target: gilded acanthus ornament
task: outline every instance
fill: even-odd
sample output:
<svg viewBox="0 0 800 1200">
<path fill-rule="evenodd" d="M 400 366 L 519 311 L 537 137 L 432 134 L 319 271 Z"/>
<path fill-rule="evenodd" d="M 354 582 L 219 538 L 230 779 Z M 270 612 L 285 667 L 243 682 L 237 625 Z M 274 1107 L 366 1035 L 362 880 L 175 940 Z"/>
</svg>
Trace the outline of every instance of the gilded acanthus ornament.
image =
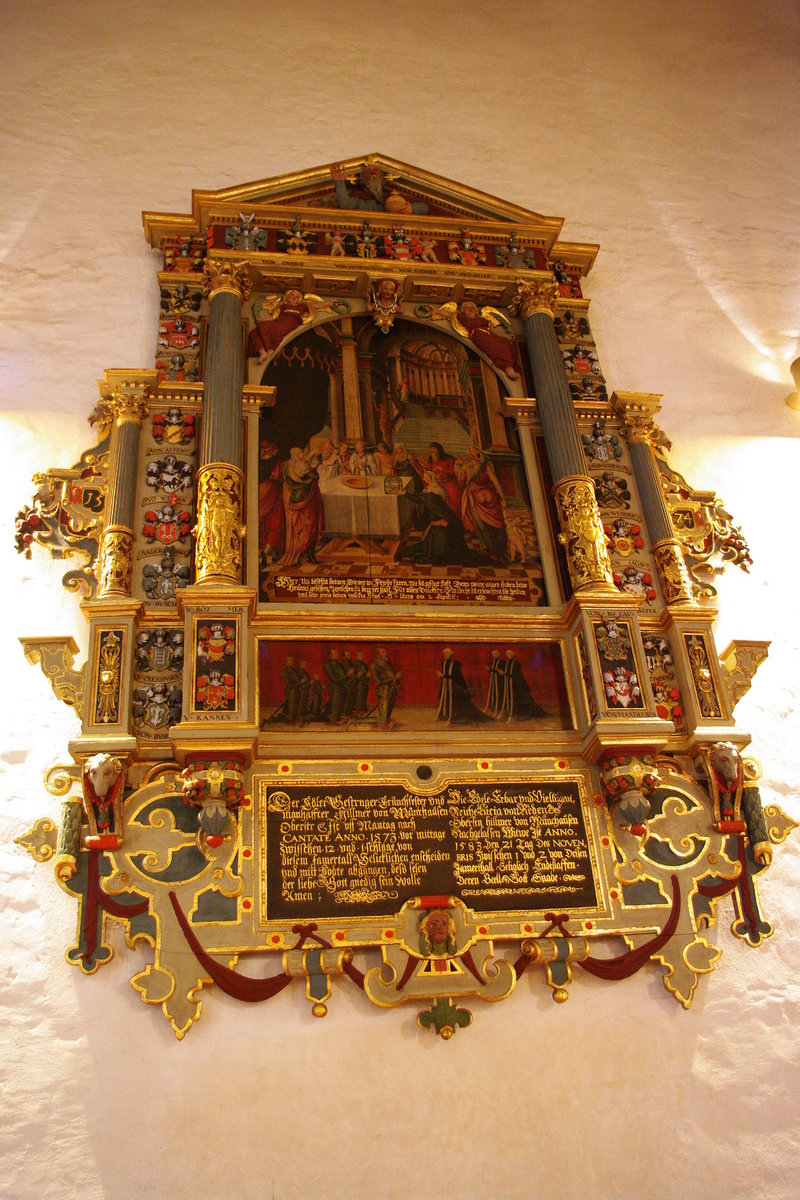
<svg viewBox="0 0 800 1200">
<path fill-rule="evenodd" d="M 116 425 L 133 424 L 141 427 L 148 411 L 148 399 L 144 396 L 133 391 L 128 392 L 118 389 L 106 402 L 113 413 Z"/>
<path fill-rule="evenodd" d="M 654 417 L 660 410 L 661 395 L 654 393 L 638 393 L 615 391 L 611 397 L 611 404 L 620 421 L 620 431 L 629 445 L 644 444 L 663 452 L 671 449 L 671 442 L 655 422 Z"/>
<path fill-rule="evenodd" d="M 129 595 L 131 590 L 133 547 L 133 531 L 124 526 L 108 526 L 102 535 L 98 564 L 98 596 L 112 594 Z"/>
<path fill-rule="evenodd" d="M 110 414 L 118 427 L 128 423 L 141 426 L 148 412 L 149 402 L 158 388 L 158 375 L 155 369 L 136 370 L 110 369 L 105 371 L 105 379 L 97 382 L 101 399 L 99 411 L 105 421 Z"/>
<path fill-rule="evenodd" d="M 561 528 L 558 540 L 564 545 L 571 581 L 575 589 L 602 584 L 613 588 L 613 577 L 606 539 L 597 505 L 592 481 L 586 477 L 571 476 L 559 482 L 553 490 Z"/>
<path fill-rule="evenodd" d="M 629 445 L 640 444 L 645 444 L 654 449 L 658 448 L 665 450 L 670 449 L 671 443 L 649 414 L 636 412 L 628 410 L 623 419 L 620 426 L 620 431 Z"/>
<path fill-rule="evenodd" d="M 243 527 L 241 519 L 243 480 L 242 472 L 230 464 L 212 463 L 202 468 L 197 478 L 196 577 L 198 583 L 212 578 L 238 582 L 241 576 Z"/>
<path fill-rule="evenodd" d="M 252 288 L 252 283 L 249 277 L 247 262 L 243 260 L 210 258 L 205 261 L 203 290 L 210 301 L 220 292 L 230 292 L 236 294 L 243 302 L 249 298 Z"/>
<path fill-rule="evenodd" d="M 525 320 L 539 311 L 554 317 L 559 298 L 559 289 L 555 280 L 551 278 L 546 281 L 518 283 L 515 296 L 509 306 L 509 311 Z"/>
<path fill-rule="evenodd" d="M 666 604 L 693 603 L 693 588 L 680 543 L 673 537 L 654 544 L 653 550 Z"/>
</svg>

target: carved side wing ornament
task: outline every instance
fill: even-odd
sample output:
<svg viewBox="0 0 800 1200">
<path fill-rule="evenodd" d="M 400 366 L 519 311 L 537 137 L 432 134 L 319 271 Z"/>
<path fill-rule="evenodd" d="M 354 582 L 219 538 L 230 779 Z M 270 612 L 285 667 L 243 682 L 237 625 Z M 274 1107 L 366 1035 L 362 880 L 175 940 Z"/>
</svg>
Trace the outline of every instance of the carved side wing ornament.
<svg viewBox="0 0 800 1200">
<path fill-rule="evenodd" d="M 766 660 L 770 643 L 765 641 L 743 640 L 736 639 L 730 642 L 720 656 L 720 660 L 725 676 L 732 703 L 734 707 L 749 690 L 753 679 L 760 665 Z"/>
<path fill-rule="evenodd" d="M 51 637 L 23 637 L 19 639 L 23 647 L 26 659 L 33 665 L 40 664 L 43 672 L 49 681 L 57 698 L 75 709 L 77 716 L 82 718 L 86 663 L 78 671 L 71 669 L 78 649 L 77 642 L 70 636 L 53 636 Z"/>
<path fill-rule="evenodd" d="M 712 600 L 718 595 L 712 581 L 724 571 L 726 564 L 732 563 L 747 571 L 752 561 L 747 541 L 729 513 L 714 492 L 694 490 L 681 474 L 670 467 L 662 456 L 664 448 L 659 446 L 656 454 L 663 487 L 676 535 L 681 542 L 697 600 Z"/>
<path fill-rule="evenodd" d="M 101 412 L 96 418 L 99 428 L 100 439 L 94 447 L 83 452 L 71 469 L 53 468 L 36 474 L 33 479 L 36 489 L 31 503 L 18 512 L 15 522 L 15 549 L 30 559 L 33 543 L 46 547 L 53 559 L 77 558 L 80 565 L 65 572 L 62 582 L 67 589 L 89 599 L 97 589 L 94 566 L 97 555 L 107 488 L 109 449 L 107 413 Z"/>
</svg>

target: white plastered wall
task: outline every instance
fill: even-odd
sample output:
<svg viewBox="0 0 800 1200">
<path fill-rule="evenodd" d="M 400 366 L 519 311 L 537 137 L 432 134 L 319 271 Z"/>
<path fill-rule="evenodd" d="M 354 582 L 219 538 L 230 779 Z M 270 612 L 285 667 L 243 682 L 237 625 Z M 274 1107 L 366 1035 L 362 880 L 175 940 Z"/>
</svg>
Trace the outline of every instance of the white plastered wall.
<svg viewBox="0 0 800 1200">
<path fill-rule="evenodd" d="M 596 3 L 316 2 L 6 2 L 3 7 L 2 436 L 3 723 L 0 733 L 0 1194 L 6 1198 L 329 1198 L 719 1197 L 795 1197 L 800 1163 L 798 930 L 800 835 L 778 849 L 760 892 L 776 936 L 756 952 L 732 938 L 724 915 L 716 935 L 724 952 L 717 971 L 701 982 L 689 1013 L 667 996 L 655 967 L 617 985 L 578 977 L 567 1004 L 555 1007 L 540 972 L 531 971 L 502 1006 L 473 1005 L 474 1024 L 447 1043 L 416 1030 L 413 1009 L 378 1012 L 351 985 L 336 987 L 326 1020 L 314 1020 L 298 985 L 264 1005 L 241 1005 L 208 988 L 201 1021 L 179 1044 L 158 1011 L 144 1008 L 126 981 L 145 957 L 125 950 L 90 980 L 63 961 L 76 920 L 74 905 L 11 839 L 58 805 L 41 787 L 41 771 L 64 754 L 74 721 L 15 643 L 17 634 L 74 633 L 85 649 L 84 623 L 55 566 L 11 551 L 13 513 L 28 500 L 33 470 L 72 463 L 91 438 L 85 422 L 105 367 L 151 366 L 157 313 L 156 260 L 141 234 L 141 209 L 187 212 L 192 187 L 222 187 L 376 149 L 566 221 L 563 238 L 602 244 L 586 289 L 602 366 L 611 388 L 664 392 L 662 423 L 675 443 L 672 461 L 698 487 L 717 489 L 748 536 L 755 561 L 750 577 L 730 570 L 721 588 L 720 649 L 733 637 L 773 638 L 772 652 L 736 713 L 764 767 L 764 793 L 798 818 L 797 530 L 800 416 L 784 406 L 800 325 L 797 179 L 799 14 L 794 3 Z"/>
</svg>

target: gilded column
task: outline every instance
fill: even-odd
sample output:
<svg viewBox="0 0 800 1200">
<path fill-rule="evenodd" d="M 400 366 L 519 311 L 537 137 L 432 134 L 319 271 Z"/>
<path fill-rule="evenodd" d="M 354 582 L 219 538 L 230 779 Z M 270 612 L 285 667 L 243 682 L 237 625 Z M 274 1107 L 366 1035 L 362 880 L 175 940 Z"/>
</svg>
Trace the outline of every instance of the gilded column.
<svg viewBox="0 0 800 1200">
<path fill-rule="evenodd" d="M 241 316 L 242 301 L 248 298 L 251 288 L 246 262 L 232 259 L 209 259 L 206 264 L 205 288 L 210 302 L 209 333 L 205 372 L 203 418 L 198 460 L 196 546 L 195 551 L 196 583 L 240 583 L 242 569 L 242 521 L 244 484 L 242 430 L 242 393 L 244 373 L 244 353 Z"/>
<path fill-rule="evenodd" d="M 108 480 L 104 517 L 104 527 L 99 550 L 97 574 L 99 598 L 129 596 L 131 591 L 136 489 L 140 431 L 151 398 L 157 387 L 157 372 L 153 370 L 134 372 L 122 370 L 106 370 L 106 379 L 98 384 L 102 404 L 113 417 Z"/>
<path fill-rule="evenodd" d="M 592 481 L 585 468 L 585 460 L 572 400 L 554 327 L 555 310 L 558 299 L 558 287 L 551 278 L 544 282 L 519 283 L 512 308 L 523 320 L 531 365 L 538 412 L 554 483 L 553 493 L 561 527 L 559 539 L 564 544 L 572 586 L 575 591 L 585 588 L 614 590 L 610 559 Z"/>
<path fill-rule="evenodd" d="M 612 406 L 621 420 L 621 430 L 630 448 L 631 457 L 654 555 L 665 599 L 668 605 L 693 603 L 694 599 L 691 581 L 679 540 L 676 538 L 669 510 L 661 483 L 661 477 L 653 450 L 660 433 L 653 419 L 659 408 L 660 395 L 616 392 L 611 397 Z"/>
</svg>

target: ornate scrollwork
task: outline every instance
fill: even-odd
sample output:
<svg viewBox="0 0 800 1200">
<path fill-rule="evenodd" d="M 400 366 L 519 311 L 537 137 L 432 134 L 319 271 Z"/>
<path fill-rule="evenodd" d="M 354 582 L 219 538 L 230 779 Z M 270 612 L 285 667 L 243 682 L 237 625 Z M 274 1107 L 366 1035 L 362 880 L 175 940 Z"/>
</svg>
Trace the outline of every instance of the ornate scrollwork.
<svg viewBox="0 0 800 1200">
<path fill-rule="evenodd" d="M 561 529 L 558 540 L 564 545 L 571 581 L 575 589 L 601 584 L 613 587 L 613 575 L 606 541 L 592 483 L 589 478 L 573 476 L 559 482 L 554 489 L 554 493 Z"/>
<path fill-rule="evenodd" d="M 733 524 L 733 518 L 713 492 L 702 492 L 692 489 L 683 477 L 669 466 L 663 458 L 657 457 L 661 480 L 675 533 L 684 550 L 695 596 L 699 600 L 712 600 L 717 594 L 712 582 L 715 576 L 722 574 L 727 564 L 732 563 L 746 571 L 752 563 L 749 547 L 739 527 Z"/>
<path fill-rule="evenodd" d="M 101 423 L 103 438 L 95 447 L 84 452 L 72 469 L 54 468 L 35 474 L 33 478 L 36 489 L 31 505 L 23 507 L 17 515 L 15 523 L 15 548 L 29 559 L 34 542 L 46 548 L 53 559 L 78 558 L 80 566 L 65 573 L 61 581 L 67 589 L 88 598 L 94 593 L 96 582 L 93 565 L 96 558 L 106 496 L 109 454 L 108 449 L 108 426 Z"/>
<path fill-rule="evenodd" d="M 45 771 L 43 778 L 44 786 L 49 794 L 55 796 L 66 796 L 75 786 L 79 786 L 80 770 L 75 764 L 56 763 Z"/>
<path fill-rule="evenodd" d="M 23 847 L 38 862 L 45 862 L 51 859 L 55 851 L 58 832 L 56 825 L 50 818 L 39 818 L 28 831 L 14 839 L 14 843 Z"/>
<path fill-rule="evenodd" d="M 241 574 L 243 525 L 241 520 L 243 480 L 242 472 L 232 465 L 216 463 L 203 467 L 199 473 L 197 482 L 196 575 L 198 582 L 212 578 L 238 582 Z"/>
</svg>

